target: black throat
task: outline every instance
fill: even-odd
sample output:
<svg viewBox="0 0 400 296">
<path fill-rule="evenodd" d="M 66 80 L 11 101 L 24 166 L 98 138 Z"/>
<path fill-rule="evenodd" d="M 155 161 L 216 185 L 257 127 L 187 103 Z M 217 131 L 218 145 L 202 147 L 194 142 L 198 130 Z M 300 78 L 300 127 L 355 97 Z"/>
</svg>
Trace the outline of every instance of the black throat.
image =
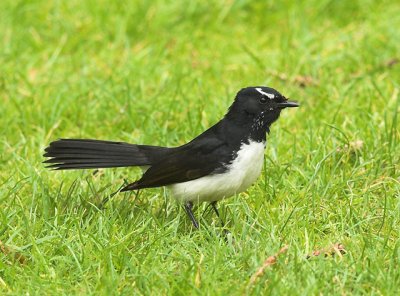
<svg viewBox="0 0 400 296">
<path fill-rule="evenodd" d="M 266 135 L 270 130 L 270 125 L 266 119 L 267 119 L 264 112 L 256 116 L 245 112 L 234 112 L 233 113 L 231 109 L 225 116 L 223 120 L 224 129 L 230 130 L 228 133 L 241 142 L 255 141 L 256 142 L 266 142 Z"/>
</svg>

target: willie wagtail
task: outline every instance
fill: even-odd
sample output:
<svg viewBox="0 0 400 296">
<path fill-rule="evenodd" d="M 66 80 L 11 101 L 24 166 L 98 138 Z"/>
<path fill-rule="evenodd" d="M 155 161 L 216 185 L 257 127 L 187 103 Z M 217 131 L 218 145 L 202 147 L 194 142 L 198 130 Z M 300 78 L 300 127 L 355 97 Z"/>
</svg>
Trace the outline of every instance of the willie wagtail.
<svg viewBox="0 0 400 296">
<path fill-rule="evenodd" d="M 44 162 L 49 163 L 48 167 L 56 170 L 87 169 L 138 166 L 143 168 L 144 172 L 140 179 L 124 187 L 121 191 L 137 190 L 139 189 L 166 186 L 171 190 L 173 196 L 182 203 L 195 228 L 199 227 L 192 210 L 194 202 L 209 202 L 219 218 L 216 202 L 244 191 L 259 177 L 262 169 L 266 139 L 266 134 L 269 133 L 271 124 L 277 120 L 283 108 L 300 106 L 297 102 L 290 101 L 273 88 L 259 86 L 243 88 L 237 94 L 233 103 L 222 120 L 189 142 L 179 147 L 165 147 L 130 144 L 122 142 L 103 141 L 88 139 L 62 139 L 52 142 L 45 150 L 44 156 L 50 158 Z"/>
</svg>

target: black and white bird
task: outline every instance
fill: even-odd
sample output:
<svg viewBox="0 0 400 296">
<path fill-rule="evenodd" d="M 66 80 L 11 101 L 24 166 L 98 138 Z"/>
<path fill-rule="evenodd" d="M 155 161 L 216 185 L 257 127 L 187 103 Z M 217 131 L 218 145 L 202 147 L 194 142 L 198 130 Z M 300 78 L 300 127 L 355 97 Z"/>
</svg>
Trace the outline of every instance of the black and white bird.
<svg viewBox="0 0 400 296">
<path fill-rule="evenodd" d="M 121 191 L 125 191 L 156 187 L 167 186 L 177 200 L 183 203 L 186 211 L 194 226 L 200 228 L 192 210 L 194 202 L 210 202 L 219 218 L 216 202 L 244 191 L 256 181 L 262 170 L 266 140 L 266 134 L 270 132 L 270 125 L 278 119 L 282 110 L 288 107 L 299 107 L 298 103 L 289 100 L 273 88 L 259 86 L 243 88 L 237 94 L 233 103 L 222 120 L 189 142 L 179 147 L 166 147 L 130 144 L 122 142 L 103 141 L 88 139 L 62 139 L 52 142 L 45 150 L 44 156 L 50 158 L 44 162 L 50 164 L 48 167 L 57 170 L 106 168 L 138 166 L 143 168 L 144 172 L 140 179 L 124 187 Z"/>
</svg>

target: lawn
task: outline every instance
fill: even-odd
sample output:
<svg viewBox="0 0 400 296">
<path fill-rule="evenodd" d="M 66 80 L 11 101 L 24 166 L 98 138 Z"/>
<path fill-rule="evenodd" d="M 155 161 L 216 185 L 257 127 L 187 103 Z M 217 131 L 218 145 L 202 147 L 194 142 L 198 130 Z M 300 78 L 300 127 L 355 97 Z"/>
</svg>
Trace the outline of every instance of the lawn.
<svg viewBox="0 0 400 296">
<path fill-rule="evenodd" d="M 400 4 L 395 1 L 233 1 L 88 1 L 2 0 L 0 4 L 0 165 L 0 295 L 158 295 L 243 295 L 272 294 L 277 295 L 362 294 L 395 295 L 400 285 L 400 53 Z M 115 195 L 103 208 L 98 207 L 102 200 L 115 191 L 126 181 L 133 181 L 141 175 L 140 168 L 55 172 L 44 169 L 42 153 L 49 142 L 59 138 L 91 138 L 170 146 L 182 145 L 223 117 L 239 88 L 253 85 L 267 85 L 300 102 L 301 108 L 284 111 L 279 121 L 272 126 L 268 140 L 262 176 L 248 191 L 219 203 L 230 234 L 225 238 L 217 218 L 202 204 L 195 210 L 202 226 L 198 232 L 194 230 L 183 209 L 163 188 Z"/>
</svg>

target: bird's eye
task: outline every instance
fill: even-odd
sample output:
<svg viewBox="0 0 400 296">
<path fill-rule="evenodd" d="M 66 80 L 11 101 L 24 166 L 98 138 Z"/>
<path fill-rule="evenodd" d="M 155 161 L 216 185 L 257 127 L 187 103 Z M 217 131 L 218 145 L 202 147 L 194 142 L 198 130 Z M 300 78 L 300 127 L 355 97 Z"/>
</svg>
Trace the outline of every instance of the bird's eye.
<svg viewBox="0 0 400 296">
<path fill-rule="evenodd" d="M 260 103 L 264 104 L 267 103 L 268 99 L 264 96 L 263 96 L 259 99 Z"/>
</svg>

